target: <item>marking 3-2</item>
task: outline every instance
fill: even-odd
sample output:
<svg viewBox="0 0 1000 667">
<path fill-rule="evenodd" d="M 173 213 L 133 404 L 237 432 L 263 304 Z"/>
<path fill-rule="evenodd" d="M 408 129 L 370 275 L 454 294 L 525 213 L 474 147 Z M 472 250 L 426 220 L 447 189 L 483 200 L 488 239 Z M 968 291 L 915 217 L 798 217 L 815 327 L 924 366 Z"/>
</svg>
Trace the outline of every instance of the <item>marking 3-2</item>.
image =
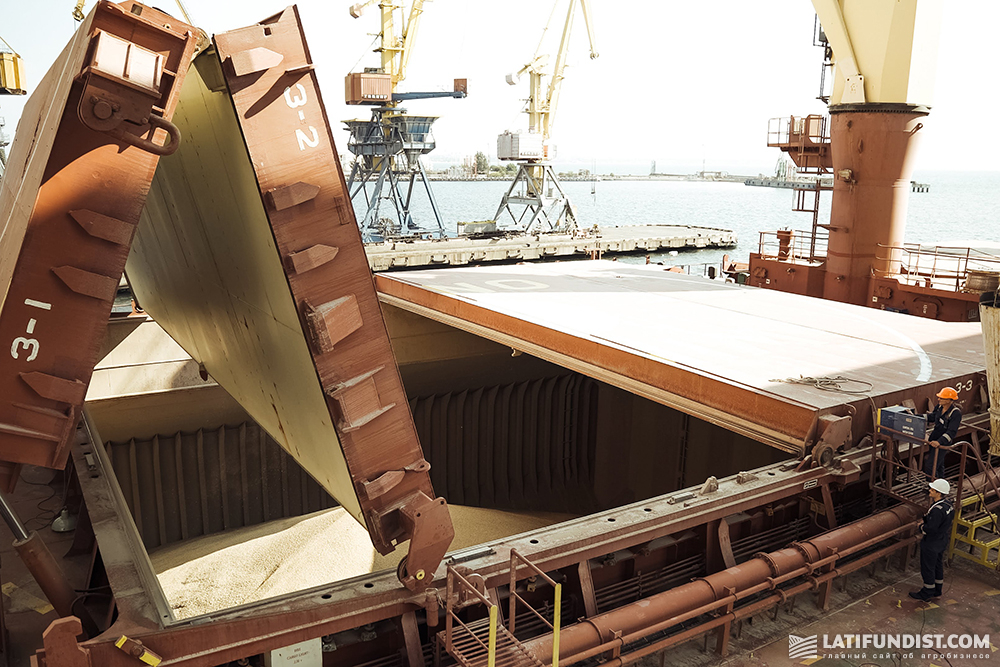
<svg viewBox="0 0 1000 667">
<path fill-rule="evenodd" d="M 286 88 L 284 92 L 284 97 L 287 105 L 293 109 L 303 106 L 307 103 L 307 96 L 305 87 L 299 82 L 294 85 L 299 94 L 293 95 L 293 87 Z M 306 126 L 312 136 L 310 138 L 302 129 L 296 129 L 295 133 L 298 143 L 300 151 L 304 151 L 307 147 L 314 148 L 319 145 L 319 136 L 317 131 L 312 125 Z M 305 114 L 303 110 L 299 110 L 298 114 L 300 122 L 305 120 Z"/>
</svg>

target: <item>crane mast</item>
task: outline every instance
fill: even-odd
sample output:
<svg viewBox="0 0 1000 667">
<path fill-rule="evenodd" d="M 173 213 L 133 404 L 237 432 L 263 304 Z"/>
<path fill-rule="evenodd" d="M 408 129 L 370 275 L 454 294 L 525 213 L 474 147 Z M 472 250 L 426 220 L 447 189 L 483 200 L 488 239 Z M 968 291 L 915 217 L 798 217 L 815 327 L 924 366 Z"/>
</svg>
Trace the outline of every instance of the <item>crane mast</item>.
<svg viewBox="0 0 1000 667">
<path fill-rule="evenodd" d="M 578 6 L 583 14 L 589 41 L 591 60 L 598 57 L 593 20 L 588 0 L 570 0 L 551 74 L 545 71 L 551 56 L 541 53 L 545 43 L 545 37 L 559 4 L 558 0 L 552 10 L 533 58 L 518 71 L 507 76 L 507 83 L 514 86 L 524 74 L 529 74 L 529 96 L 526 111 L 528 118 L 528 133 L 505 132 L 498 137 L 498 159 L 518 161 L 519 167 L 517 175 L 503 198 L 494 218 L 499 225 L 511 223 L 527 232 L 537 228 L 545 231 L 572 231 L 577 225 L 573 208 L 548 160 L 555 157 L 555 147 L 551 143 L 552 129 L 565 73 L 575 14 Z M 547 88 L 544 81 L 548 75 L 549 79 Z"/>
<path fill-rule="evenodd" d="M 386 0 L 368 0 L 351 6 L 350 13 L 355 18 L 360 18 L 368 7 L 377 3 L 380 9 L 381 25 L 379 36 L 380 45 L 376 50 L 381 55 L 381 66 L 378 73 L 389 76 L 390 91 L 395 94 L 398 84 L 405 79 L 408 62 L 418 33 L 425 0 L 413 0 L 408 17 L 403 23 L 400 34 L 396 34 L 396 11 L 404 9 L 403 5 Z M 386 106 L 395 106 L 396 101 L 391 99 L 387 101 Z"/>
<path fill-rule="evenodd" d="M 440 97 L 466 97 L 465 79 L 456 79 L 453 91 L 444 92 L 399 92 L 398 87 L 405 78 L 421 23 L 425 0 L 412 0 L 407 14 L 403 3 L 386 0 L 368 0 L 350 7 L 350 15 L 359 19 L 368 7 L 378 4 L 381 22 L 379 40 L 380 67 L 348 74 L 346 80 L 346 103 L 373 105 L 371 120 L 344 120 L 351 135 L 347 147 L 356 156 L 348 182 L 352 202 L 364 200 L 363 214 L 358 210 L 358 221 L 366 242 L 376 242 L 392 237 L 419 235 L 429 232 L 440 237 L 444 235 L 442 219 L 419 157 L 436 148 L 430 128 L 437 117 L 408 115 L 399 105 L 400 101 Z M 429 201 L 437 226 L 424 228 L 413 219 L 410 208 L 414 188 L 421 183 Z M 389 216 L 382 216 L 382 205 L 389 201 Z"/>
</svg>

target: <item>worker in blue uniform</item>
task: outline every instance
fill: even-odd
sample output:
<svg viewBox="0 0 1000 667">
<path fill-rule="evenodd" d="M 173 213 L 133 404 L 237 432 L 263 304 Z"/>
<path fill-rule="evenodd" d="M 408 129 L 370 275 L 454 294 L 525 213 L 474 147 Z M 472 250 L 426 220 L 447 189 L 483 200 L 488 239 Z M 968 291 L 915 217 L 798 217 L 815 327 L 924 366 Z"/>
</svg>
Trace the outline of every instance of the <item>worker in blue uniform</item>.
<svg viewBox="0 0 1000 667">
<path fill-rule="evenodd" d="M 944 462 L 947 450 L 940 447 L 947 447 L 953 444 L 962 419 L 962 413 L 956 402 L 958 397 L 957 391 L 951 387 L 946 387 L 937 393 L 938 403 L 934 410 L 925 415 L 927 422 L 931 429 L 928 439 L 930 443 L 930 449 L 924 454 L 923 472 L 932 479 L 944 477 Z"/>
<path fill-rule="evenodd" d="M 909 593 L 910 597 L 923 601 L 942 596 L 943 576 L 943 564 L 944 552 L 949 544 L 954 513 L 953 505 L 947 497 L 950 492 L 950 484 L 945 479 L 936 479 L 929 484 L 929 493 L 932 503 L 924 516 L 920 531 L 922 535 L 920 550 L 920 564 L 923 587 Z"/>
</svg>

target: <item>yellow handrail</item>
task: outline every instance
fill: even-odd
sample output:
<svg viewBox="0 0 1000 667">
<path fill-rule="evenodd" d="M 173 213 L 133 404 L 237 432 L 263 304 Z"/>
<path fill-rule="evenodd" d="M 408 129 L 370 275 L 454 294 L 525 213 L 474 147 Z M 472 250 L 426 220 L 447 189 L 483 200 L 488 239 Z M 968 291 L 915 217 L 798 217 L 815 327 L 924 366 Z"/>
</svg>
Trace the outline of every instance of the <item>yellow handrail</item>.
<svg viewBox="0 0 1000 667">
<path fill-rule="evenodd" d="M 561 584 L 556 584 L 555 588 L 553 633 L 553 667 L 558 667 L 559 663 L 559 648 L 561 617 Z"/>
<path fill-rule="evenodd" d="M 489 634 L 488 657 L 488 667 L 495 667 L 496 659 L 497 628 L 498 608 L 495 604 L 490 607 L 490 623 Z"/>
</svg>

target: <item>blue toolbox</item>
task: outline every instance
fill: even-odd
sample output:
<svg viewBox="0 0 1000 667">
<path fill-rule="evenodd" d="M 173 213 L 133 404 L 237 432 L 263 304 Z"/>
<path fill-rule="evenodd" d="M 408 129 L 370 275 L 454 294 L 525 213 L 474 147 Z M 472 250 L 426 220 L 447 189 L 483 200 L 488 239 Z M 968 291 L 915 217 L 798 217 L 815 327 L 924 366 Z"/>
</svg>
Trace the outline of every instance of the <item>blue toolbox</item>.
<svg viewBox="0 0 1000 667">
<path fill-rule="evenodd" d="M 879 432 L 897 439 L 910 439 L 922 441 L 926 438 L 927 422 L 925 416 L 912 414 L 909 409 L 901 406 L 892 406 L 878 409 L 877 414 Z"/>
</svg>

